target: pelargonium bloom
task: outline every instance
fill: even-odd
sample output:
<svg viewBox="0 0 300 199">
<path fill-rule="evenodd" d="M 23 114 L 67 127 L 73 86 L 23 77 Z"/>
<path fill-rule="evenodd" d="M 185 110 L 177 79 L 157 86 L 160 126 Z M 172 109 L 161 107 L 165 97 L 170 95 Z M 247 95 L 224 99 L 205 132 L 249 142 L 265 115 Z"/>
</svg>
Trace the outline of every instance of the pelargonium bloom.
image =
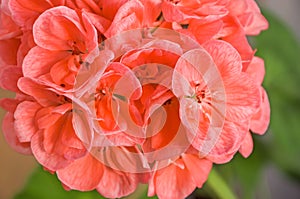
<svg viewBox="0 0 300 199">
<path fill-rule="evenodd" d="M 57 7 L 45 11 L 35 22 L 33 26 L 33 34 L 35 42 L 37 45 L 30 50 L 23 61 L 23 72 L 25 77 L 50 79 L 49 81 L 68 89 L 74 85 L 74 80 L 81 63 L 82 63 L 88 53 L 89 53 L 97 47 L 97 34 L 95 28 L 88 19 L 87 15 L 84 13 L 77 12 L 66 7 Z"/>
<path fill-rule="evenodd" d="M 266 91 L 261 85 L 264 77 L 264 61 L 254 56 L 255 52 L 247 41 L 247 35 L 257 35 L 269 25 L 253 0 L 230 1 L 226 0 L 189 1 L 151 0 L 116 1 L 58 0 L 32 2 L 25 0 L 1 0 L 0 21 L 0 88 L 16 92 L 15 99 L 1 99 L 0 104 L 7 112 L 2 127 L 5 138 L 12 148 L 21 153 L 32 154 L 45 169 L 56 174 L 66 190 L 73 189 L 83 191 L 97 190 L 101 195 L 110 198 L 117 198 L 129 195 L 135 191 L 139 183 L 149 184 L 148 195 L 163 198 L 185 198 L 197 187 L 201 188 L 207 179 L 213 165 L 229 162 L 238 151 L 246 158 L 251 154 L 253 147 L 251 132 L 262 134 L 267 130 L 270 114 L 269 102 Z"/>
</svg>

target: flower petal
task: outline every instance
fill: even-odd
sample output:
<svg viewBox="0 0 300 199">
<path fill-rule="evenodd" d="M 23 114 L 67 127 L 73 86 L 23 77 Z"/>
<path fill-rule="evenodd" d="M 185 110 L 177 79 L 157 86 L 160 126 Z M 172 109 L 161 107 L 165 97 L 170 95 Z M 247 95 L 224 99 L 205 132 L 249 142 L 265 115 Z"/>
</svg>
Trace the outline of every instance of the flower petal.
<svg viewBox="0 0 300 199">
<path fill-rule="evenodd" d="M 228 43 L 223 41 L 217 40 L 213 40 L 205 43 L 203 46 L 211 56 L 213 58 L 214 62 L 218 68 L 220 73 L 223 78 L 227 78 L 225 77 L 230 76 L 236 75 L 242 71 L 242 61 L 240 56 L 238 52 Z"/>
<path fill-rule="evenodd" d="M 242 156 L 246 158 L 249 157 L 253 150 L 253 140 L 250 132 L 247 132 L 245 137 L 239 150 L 239 151 L 242 155 Z"/>
<path fill-rule="evenodd" d="M 18 49 L 20 45 L 20 40 L 18 39 L 8 39 L 6 40 L 0 40 L 0 64 L 3 65 L 16 65 L 17 63 L 17 55 Z M 8 49 L 10 50 L 7 50 Z"/>
<path fill-rule="evenodd" d="M 264 60 L 258 57 L 253 57 L 252 61 L 246 69 L 246 70 L 243 67 L 243 71 L 246 71 L 246 73 L 250 75 L 250 76 L 254 81 L 256 83 L 259 85 L 261 85 L 263 81 L 265 74 Z"/>
<path fill-rule="evenodd" d="M 239 149 L 245 136 L 248 132 L 249 128 L 248 122 L 244 122 L 240 121 L 240 122 L 236 124 L 236 123 L 225 121 L 224 126 L 222 131 L 215 142 L 213 147 L 210 147 L 211 149 L 210 153 L 208 154 L 207 158 L 215 163 L 220 164 L 226 163 L 230 161 L 233 157 L 233 156 Z"/>
<path fill-rule="evenodd" d="M 48 1 L 40 0 L 33 1 L 29 0 L 21 0 L 23 1 L 16 0 L 12 0 L 9 2 L 9 6 L 11 10 L 13 19 L 14 19 L 17 24 L 25 28 L 26 29 L 31 29 L 34 22 L 37 17 L 44 11 L 54 6 L 61 5 L 63 5 L 64 0 L 52 0 Z"/>
<path fill-rule="evenodd" d="M 19 79 L 18 84 L 19 89 L 26 94 L 33 97 L 38 103 L 45 107 L 52 106 L 54 105 L 55 106 L 62 102 L 60 100 L 60 99 L 58 94 L 47 89 L 47 87 L 40 84 L 29 78 L 25 77 Z"/>
<path fill-rule="evenodd" d="M 44 49 L 38 46 L 36 46 L 31 49 L 25 57 L 22 65 L 23 71 L 25 77 L 37 78 L 45 74 L 49 73 L 52 66 L 59 61 L 71 55 L 67 52 L 57 51 L 52 51 Z"/>
<path fill-rule="evenodd" d="M 89 154 L 88 154 L 82 158 L 76 160 L 72 163 L 66 167 L 57 171 L 57 175 L 60 181 L 70 188 L 71 189 L 73 189 L 83 191 L 87 191 L 94 190 L 98 185 L 99 184 L 103 174 L 103 171 L 104 167 L 99 161 Z"/>
<path fill-rule="evenodd" d="M 17 136 L 21 142 L 30 142 L 30 141 L 32 137 L 38 130 L 38 129 L 35 122 L 35 118 L 37 111 L 42 107 L 37 103 L 35 102 L 25 101 L 18 105 L 14 114 L 15 121 L 15 125 L 14 125 Z"/>
<path fill-rule="evenodd" d="M 182 168 L 181 168 L 174 164 L 170 164 L 170 165 L 164 168 L 157 171 L 153 174 L 154 176 L 154 182 L 152 186 L 156 187 L 155 188 L 155 192 L 159 198 L 170 199 L 181 199 L 187 197 L 196 188 L 196 184 L 194 183 L 193 178 L 189 171 L 186 167 Z M 183 164 L 183 161 L 180 159 L 176 161 L 176 164 Z M 152 196 L 152 194 L 148 192 L 148 196 Z M 149 191 L 153 188 L 149 187 Z"/>
<path fill-rule="evenodd" d="M 267 130 L 269 125 L 270 119 L 270 105 L 268 97 L 266 91 L 261 86 L 260 90 L 262 98 L 261 104 L 257 113 L 255 113 L 251 119 L 250 125 L 250 129 L 255 133 L 259 134 L 260 135 L 264 134 Z"/>
<path fill-rule="evenodd" d="M 30 155 L 28 154 L 32 154 L 32 152 L 30 146 L 30 142 L 20 142 L 18 138 L 14 129 L 14 118 L 12 113 L 8 113 L 4 116 L 2 124 L 2 130 L 4 137 L 6 141 L 10 146 L 11 148 L 20 153 Z"/>
<path fill-rule="evenodd" d="M 47 153 L 44 148 L 43 145 L 44 138 L 43 133 L 42 131 L 38 131 L 32 138 L 31 143 L 31 148 L 34 155 L 38 162 L 46 168 L 51 171 L 55 171 L 59 169 L 63 168 L 70 164 L 72 161 L 66 159 L 64 156 L 53 153 Z"/>
<path fill-rule="evenodd" d="M 93 50 L 96 46 L 97 39 L 96 34 L 96 30 L 89 21 L 86 15 L 83 12 L 81 16 L 74 10 L 63 6 L 59 6 L 48 10 L 43 13 L 39 17 L 35 22 L 33 26 L 33 33 L 35 41 L 37 45 L 43 48 L 50 50 L 63 50 L 70 51 L 74 50 L 72 45 L 76 45 L 81 52 L 85 52 L 87 50 Z M 93 46 L 88 45 L 91 43 Z M 84 42 L 91 41 L 88 43 Z"/>
<path fill-rule="evenodd" d="M 20 91 L 17 86 L 17 82 L 20 77 L 22 77 L 22 70 L 21 68 L 14 65 L 5 65 L 0 67 L 0 87 L 4 89 L 16 92 L 20 92 Z"/>
<path fill-rule="evenodd" d="M 136 0 L 132 0 L 125 3 L 121 6 L 116 14 L 112 23 L 108 30 L 106 31 L 104 35 L 108 38 L 112 37 L 113 36 L 118 33 L 120 33 L 124 31 L 136 28 L 140 28 L 142 23 L 143 17 L 144 7 L 141 2 Z"/>
<path fill-rule="evenodd" d="M 198 188 L 201 188 L 204 183 L 205 183 L 207 179 L 211 169 L 213 165 L 212 166 L 212 162 L 206 159 L 200 158 L 198 156 L 190 154 L 184 154 L 183 153 L 182 158 L 189 172 L 192 176 L 193 180 Z"/>
<path fill-rule="evenodd" d="M 137 187 L 138 183 L 138 178 L 136 174 L 128 173 L 127 173 L 120 171 L 114 170 L 108 167 L 105 167 L 103 175 L 101 180 L 98 186 L 97 187 L 97 191 L 102 195 L 105 197 L 110 198 L 120 198 L 128 195 L 134 192 Z"/>
</svg>

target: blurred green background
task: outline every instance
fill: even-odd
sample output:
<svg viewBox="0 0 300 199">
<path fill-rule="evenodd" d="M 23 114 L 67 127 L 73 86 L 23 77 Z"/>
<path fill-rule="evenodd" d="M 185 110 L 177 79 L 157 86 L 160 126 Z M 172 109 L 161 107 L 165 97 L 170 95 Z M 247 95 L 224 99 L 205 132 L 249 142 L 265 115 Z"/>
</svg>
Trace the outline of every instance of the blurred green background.
<svg viewBox="0 0 300 199">
<path fill-rule="evenodd" d="M 292 11 L 300 11 L 300 1 L 296 0 L 281 1 L 277 0 L 261 0 L 263 11 L 270 24 L 269 30 L 264 32 L 259 36 L 250 39 L 257 51 L 257 55 L 265 59 L 266 73 L 264 86 L 267 90 L 271 105 L 271 123 L 268 132 L 263 136 L 254 136 L 255 148 L 253 153 L 247 160 L 238 155 L 230 163 L 223 165 L 216 165 L 208 181 L 203 188 L 194 192 L 189 198 L 241 198 L 250 199 L 254 198 L 275 199 L 287 198 L 292 199 L 300 199 L 300 193 L 300 72 L 300 24 L 300 14 Z M 25 157 L 14 152 L 4 143 L 2 135 L 0 142 L 1 149 L 0 180 L 0 199 L 9 199 L 13 197 L 17 199 L 64 199 L 68 198 L 83 199 L 102 198 L 96 192 L 82 193 L 74 191 L 68 192 L 64 191 L 55 176 L 43 171 L 35 162 L 32 157 Z M 147 198 L 145 191 L 146 187 L 142 186 L 137 192 L 128 198 Z M 277 14 L 271 11 L 275 9 L 280 7 Z M 8 94 L 1 92 L 1 97 Z"/>
</svg>

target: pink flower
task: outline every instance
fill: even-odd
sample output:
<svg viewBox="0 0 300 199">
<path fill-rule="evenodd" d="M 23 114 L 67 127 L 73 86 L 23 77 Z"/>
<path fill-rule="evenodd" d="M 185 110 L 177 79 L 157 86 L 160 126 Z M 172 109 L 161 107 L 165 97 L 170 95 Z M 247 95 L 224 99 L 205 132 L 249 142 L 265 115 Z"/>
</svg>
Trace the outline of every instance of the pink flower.
<svg viewBox="0 0 300 199">
<path fill-rule="evenodd" d="M 95 27 L 91 23 L 85 13 L 77 12 L 66 7 L 57 7 L 48 10 L 41 15 L 39 17 L 35 22 L 33 29 L 33 34 L 35 42 L 37 46 L 31 49 L 26 56 L 23 62 L 23 72 L 25 77 L 45 79 L 54 83 L 64 88 L 69 89 L 74 85 L 75 78 L 82 62 L 84 61 L 85 57 L 97 47 L 97 35 Z"/>
<path fill-rule="evenodd" d="M 255 52 L 247 41 L 247 35 L 255 35 L 267 28 L 268 24 L 254 1 L 250 0 L 233 1 L 223 0 L 190 1 L 184 0 L 120 0 L 101 1 L 85 0 L 41 0 L 33 2 L 26 0 L 1 0 L 0 18 L 0 87 L 17 93 L 15 99 L 1 99 L 0 106 L 7 111 L 2 127 L 5 138 L 12 148 L 21 153 L 32 154 L 45 169 L 56 174 L 66 190 L 73 189 L 83 191 L 97 190 L 101 195 L 110 198 L 117 198 L 127 196 L 135 191 L 139 183 L 149 184 L 148 195 L 163 198 L 185 198 L 197 187 L 201 188 L 207 179 L 213 164 L 228 163 L 238 151 L 246 158 L 252 153 L 253 142 L 250 130 L 258 134 L 263 134 L 269 125 L 270 109 L 266 91 L 261 86 L 264 75 L 264 63 L 260 58 L 253 56 Z"/>
<path fill-rule="evenodd" d="M 259 91 L 252 80 L 246 74 L 242 72 L 242 64 L 240 56 L 233 47 L 224 42 L 218 41 L 211 41 L 204 44 L 205 50 L 191 51 L 183 55 L 183 59 L 178 61 L 175 68 L 176 74 L 173 84 L 175 95 L 180 98 L 181 106 L 181 119 L 195 137 L 193 141 L 193 146 L 209 159 L 217 163 L 223 163 L 229 161 L 240 148 L 241 140 L 243 140 L 248 130 L 248 126 L 251 118 L 259 106 Z M 222 85 L 215 82 L 220 82 L 214 73 L 209 67 L 215 65 L 220 73 Z M 211 139 L 219 138 L 214 145 L 210 147 L 211 143 L 205 141 L 208 136 Z M 214 129 L 208 129 L 212 125 L 223 130 L 219 133 Z M 225 98 L 220 95 L 221 92 L 225 92 Z M 218 121 L 224 116 L 225 121 Z M 203 76 L 203 71 L 207 74 L 207 76 Z M 197 63 L 201 63 L 196 69 Z M 190 63 L 186 63 L 186 58 Z"/>
<path fill-rule="evenodd" d="M 47 87 L 38 84 L 34 81 L 27 78 L 21 78 L 18 83 L 20 90 L 30 96 L 34 99 L 22 101 L 17 107 L 14 114 L 15 122 L 15 128 L 17 136 L 21 142 L 31 142 L 31 149 L 37 160 L 46 168 L 52 171 L 55 171 L 60 168 L 64 167 L 76 159 L 85 155 L 86 151 L 85 147 L 75 134 L 72 123 L 72 101 L 67 97 L 55 92 L 47 90 Z"/>
</svg>

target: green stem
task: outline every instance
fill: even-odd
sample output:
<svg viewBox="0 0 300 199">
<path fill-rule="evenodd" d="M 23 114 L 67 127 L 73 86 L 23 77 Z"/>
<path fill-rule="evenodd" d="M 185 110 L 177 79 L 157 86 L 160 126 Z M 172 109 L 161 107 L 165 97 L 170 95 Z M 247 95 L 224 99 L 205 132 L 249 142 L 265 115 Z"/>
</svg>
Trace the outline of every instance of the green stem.
<svg viewBox="0 0 300 199">
<path fill-rule="evenodd" d="M 237 198 L 230 188 L 223 179 L 218 173 L 215 169 L 212 169 L 212 170 L 206 183 L 215 193 L 218 197 L 218 198 L 223 199 L 237 199 Z"/>
</svg>

